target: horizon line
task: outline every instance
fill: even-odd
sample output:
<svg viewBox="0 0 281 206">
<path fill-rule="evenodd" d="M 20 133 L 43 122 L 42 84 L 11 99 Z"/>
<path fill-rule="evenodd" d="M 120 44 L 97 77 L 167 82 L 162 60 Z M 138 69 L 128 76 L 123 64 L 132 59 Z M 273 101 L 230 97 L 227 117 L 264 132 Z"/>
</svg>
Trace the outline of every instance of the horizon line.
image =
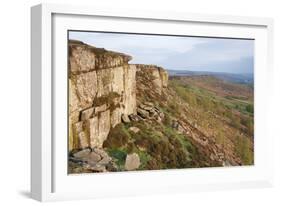
<svg viewBox="0 0 281 206">
<path fill-rule="evenodd" d="M 217 73 L 221 73 L 236 74 L 254 74 L 254 72 L 246 72 L 244 73 L 240 72 L 234 73 L 236 72 L 219 71 L 203 70 L 197 70 L 181 69 L 170 69 L 166 68 L 168 69 L 165 68 L 165 70 L 169 71 L 173 71 L 182 72 L 180 71 L 185 72 L 202 72 Z"/>
</svg>

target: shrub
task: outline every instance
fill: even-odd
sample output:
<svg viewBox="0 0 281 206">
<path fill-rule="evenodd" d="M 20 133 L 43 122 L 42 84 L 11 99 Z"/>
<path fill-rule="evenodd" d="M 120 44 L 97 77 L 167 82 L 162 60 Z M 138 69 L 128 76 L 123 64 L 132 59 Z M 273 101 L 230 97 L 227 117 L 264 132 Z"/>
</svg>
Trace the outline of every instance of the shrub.
<svg viewBox="0 0 281 206">
<path fill-rule="evenodd" d="M 253 119 L 250 117 L 244 117 L 242 118 L 241 119 L 241 124 L 245 126 L 247 129 L 247 131 L 246 131 L 249 136 L 253 136 L 254 134 L 254 126 Z"/>
<path fill-rule="evenodd" d="M 119 170 L 123 170 L 124 168 L 125 163 L 126 159 L 127 153 L 125 150 L 117 149 L 109 149 L 107 150 L 109 155 L 109 156 L 113 157 L 119 169 Z"/>
<path fill-rule="evenodd" d="M 246 107 L 246 111 L 253 114 L 254 110 L 253 104 L 248 104 Z"/>
<path fill-rule="evenodd" d="M 109 94 L 98 97 L 95 98 L 93 102 L 93 106 L 97 107 L 98 106 L 102 106 L 100 105 L 106 104 L 110 105 L 114 103 L 113 100 L 116 98 L 120 98 L 120 95 L 116 92 L 110 92 Z"/>
<path fill-rule="evenodd" d="M 161 169 L 161 165 L 158 163 L 156 159 L 153 158 L 151 159 L 147 162 L 146 168 L 150 170 L 154 170 Z"/>
<path fill-rule="evenodd" d="M 130 137 L 130 135 L 129 133 L 124 126 L 124 125 L 125 124 L 121 123 L 112 128 L 111 129 L 106 140 L 103 144 L 103 147 L 108 148 L 116 148 L 124 146 L 127 144 Z"/>
<path fill-rule="evenodd" d="M 147 168 L 148 162 L 152 159 L 150 155 L 146 152 L 142 152 L 141 151 L 137 152 L 140 158 L 140 160 L 141 164 L 139 168 L 140 170 L 145 169 Z"/>
</svg>

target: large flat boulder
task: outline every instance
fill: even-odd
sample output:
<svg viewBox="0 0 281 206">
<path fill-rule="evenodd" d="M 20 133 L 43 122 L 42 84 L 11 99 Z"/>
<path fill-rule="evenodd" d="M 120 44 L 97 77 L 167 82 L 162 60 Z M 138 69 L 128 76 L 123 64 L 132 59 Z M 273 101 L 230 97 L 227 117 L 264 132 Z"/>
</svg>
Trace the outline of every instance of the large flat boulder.
<svg viewBox="0 0 281 206">
<path fill-rule="evenodd" d="M 131 170 L 135 170 L 139 168 L 140 164 L 140 159 L 138 155 L 139 154 L 134 153 L 132 154 L 128 154 L 126 158 L 125 167 L 125 169 L 129 171 Z"/>
</svg>

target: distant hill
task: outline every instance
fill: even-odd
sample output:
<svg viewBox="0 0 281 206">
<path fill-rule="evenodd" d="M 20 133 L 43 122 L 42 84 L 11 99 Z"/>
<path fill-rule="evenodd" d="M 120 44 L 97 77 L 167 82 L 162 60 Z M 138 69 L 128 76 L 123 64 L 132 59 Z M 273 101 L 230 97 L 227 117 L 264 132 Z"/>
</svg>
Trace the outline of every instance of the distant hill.
<svg viewBox="0 0 281 206">
<path fill-rule="evenodd" d="M 235 97 L 241 99 L 248 100 L 252 100 L 253 98 L 253 89 L 250 85 L 227 81 L 221 79 L 211 75 L 193 75 L 191 76 L 174 76 L 170 77 L 170 81 L 175 80 L 180 83 L 184 85 L 190 85 L 195 86 L 202 89 L 207 90 L 214 93 L 219 96 L 231 98 L 229 97 Z"/>
<path fill-rule="evenodd" d="M 199 71 L 181 70 L 168 70 L 170 76 L 197 76 L 206 75 L 215 77 L 220 79 L 226 81 L 234 83 L 251 84 L 253 83 L 254 79 L 253 79 L 254 77 L 252 73 L 235 74 L 235 73 L 216 72 L 204 71 Z"/>
</svg>

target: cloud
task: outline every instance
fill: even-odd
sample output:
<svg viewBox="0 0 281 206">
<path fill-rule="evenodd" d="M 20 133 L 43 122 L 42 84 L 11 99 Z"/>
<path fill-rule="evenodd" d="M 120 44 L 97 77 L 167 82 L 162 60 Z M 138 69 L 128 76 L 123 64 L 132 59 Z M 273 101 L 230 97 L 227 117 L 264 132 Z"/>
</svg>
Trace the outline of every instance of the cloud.
<svg viewBox="0 0 281 206">
<path fill-rule="evenodd" d="M 110 50 L 126 53 L 134 57 L 131 63 L 156 64 L 169 69 L 179 69 L 202 70 L 216 71 L 233 72 L 253 71 L 253 64 L 254 40 L 227 39 L 217 38 L 186 37 L 150 35 L 128 34 L 108 33 L 86 32 L 69 32 L 69 39 L 76 39 L 97 47 L 101 47 Z"/>
<path fill-rule="evenodd" d="M 189 38 L 173 36 L 169 36 L 169 40 L 166 36 L 130 34 L 94 33 L 92 32 L 70 32 L 69 39 L 80 39 L 86 43 L 91 44 L 98 47 L 101 46 L 105 46 L 109 49 L 116 49 L 131 50 L 132 48 L 137 49 L 145 49 L 148 51 L 156 50 L 157 51 L 170 52 L 174 52 L 183 53 L 193 49 L 196 44 L 204 43 L 204 40 L 198 38 L 194 39 L 195 38 Z"/>
</svg>

